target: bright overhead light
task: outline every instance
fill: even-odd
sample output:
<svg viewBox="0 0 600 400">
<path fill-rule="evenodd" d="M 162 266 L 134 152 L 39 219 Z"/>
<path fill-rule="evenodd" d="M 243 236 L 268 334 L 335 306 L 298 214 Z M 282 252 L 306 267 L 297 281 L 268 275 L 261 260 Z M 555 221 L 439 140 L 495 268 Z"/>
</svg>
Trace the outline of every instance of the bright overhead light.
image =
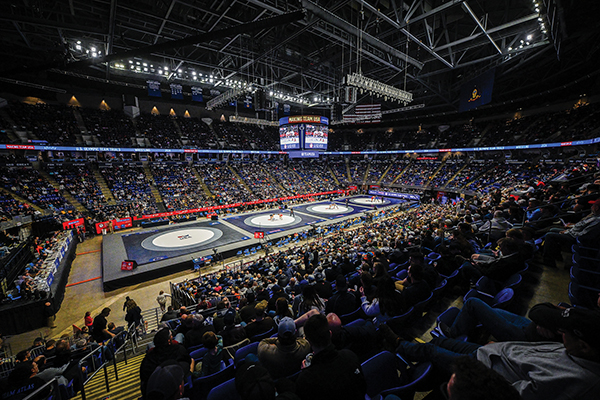
<svg viewBox="0 0 600 400">
<path fill-rule="evenodd" d="M 130 62 L 128 63 L 133 64 L 133 61 L 131 60 L 128 61 Z"/>
<path fill-rule="evenodd" d="M 97 53 L 93 52 L 92 53 L 92 57 L 97 57 Z"/>
<path fill-rule="evenodd" d="M 91 47 L 90 49 L 92 52 L 96 52 L 96 48 L 95 47 Z"/>
<path fill-rule="evenodd" d="M 179 68 L 178 73 L 182 73 L 183 72 L 181 68 L 180 70 Z"/>
<path fill-rule="evenodd" d="M 531 41 L 533 37 L 534 36 L 530 34 L 528 35 L 527 36 L 527 40 L 530 41 Z"/>
<path fill-rule="evenodd" d="M 165 71 L 168 71 L 169 69 L 166 65 L 164 68 Z"/>
<path fill-rule="evenodd" d="M 143 66 L 146 67 L 147 67 L 147 63 L 143 63 Z"/>
<path fill-rule="evenodd" d="M 75 43 L 80 44 L 81 44 L 81 41 L 79 40 Z"/>
<path fill-rule="evenodd" d="M 81 45 L 78 44 L 75 46 L 76 50 L 81 50 L 82 49 Z"/>
</svg>

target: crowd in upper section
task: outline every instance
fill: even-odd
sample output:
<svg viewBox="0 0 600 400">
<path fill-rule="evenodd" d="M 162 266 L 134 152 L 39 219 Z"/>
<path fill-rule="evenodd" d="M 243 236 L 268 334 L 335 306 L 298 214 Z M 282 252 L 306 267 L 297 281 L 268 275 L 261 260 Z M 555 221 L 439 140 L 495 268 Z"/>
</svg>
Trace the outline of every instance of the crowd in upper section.
<svg viewBox="0 0 600 400">
<path fill-rule="evenodd" d="M 51 145 L 70 145 L 163 148 L 233 149 L 238 150 L 279 150 L 278 131 L 277 127 L 214 121 L 209 125 L 201 119 L 178 116 L 143 114 L 134 119 L 117 110 L 110 111 L 45 104 L 31 105 L 12 101 L 0 116 L 0 125 L 3 143 L 10 142 L 44 141 Z M 359 129 L 347 125 L 333 126 L 329 138 L 328 151 L 395 150 L 425 149 L 488 146 L 579 140 L 598 136 L 600 125 L 600 103 L 579 105 L 567 110 L 500 118 L 415 128 L 400 128 L 378 127 Z M 10 130 L 14 133 L 13 140 L 7 134 Z"/>
</svg>

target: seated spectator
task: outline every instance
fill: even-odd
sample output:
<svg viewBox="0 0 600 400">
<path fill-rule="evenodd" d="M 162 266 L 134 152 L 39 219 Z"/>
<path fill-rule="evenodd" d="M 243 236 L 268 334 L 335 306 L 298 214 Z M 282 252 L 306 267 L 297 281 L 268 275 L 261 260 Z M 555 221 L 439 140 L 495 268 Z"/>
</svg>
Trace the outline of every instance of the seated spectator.
<svg viewBox="0 0 600 400">
<path fill-rule="evenodd" d="M 204 317 L 200 314 L 195 314 L 190 317 L 186 321 L 191 327 L 185 335 L 184 345 L 188 349 L 191 347 L 197 346 L 202 344 L 202 338 L 206 332 L 215 330 L 212 324 L 205 324 Z"/>
<path fill-rule="evenodd" d="M 517 315 L 508 311 L 497 308 L 493 308 L 483 301 L 477 298 L 470 298 L 464 304 L 461 310 L 453 322 L 452 326 L 448 326 L 444 323 L 440 322 L 440 328 L 446 337 L 455 338 L 463 334 L 471 337 L 477 327 L 481 324 L 485 330 L 491 334 L 496 341 L 560 341 L 560 334 L 552 331 L 545 327 L 543 319 L 535 322 L 525 317 Z M 558 308 L 550 304 L 545 303 L 536 305 L 529 311 L 535 316 L 539 308 Z"/>
<path fill-rule="evenodd" d="M 523 260 L 520 255 L 517 240 L 510 238 L 503 238 L 498 241 L 500 249 L 501 256 L 497 259 L 490 262 L 479 262 L 476 258 L 474 261 L 468 260 L 461 267 L 463 275 L 466 279 L 473 283 L 483 276 L 487 276 L 488 278 L 502 282 L 506 280 L 512 275 L 523 269 L 525 265 Z"/>
<path fill-rule="evenodd" d="M 12 399 L 19 400 L 24 398 L 45 384 L 45 381 L 37 376 L 39 371 L 37 363 L 30 361 L 25 361 L 17 363 L 9 376 L 6 387 L 2 391 L 2 399 Z M 50 392 L 50 388 L 48 388 L 48 393 Z"/>
<path fill-rule="evenodd" d="M 552 268 L 556 268 L 556 261 L 561 257 L 561 249 L 568 247 L 576 243 L 577 238 L 587 234 L 596 228 L 600 223 L 600 199 L 596 199 L 592 205 L 590 214 L 585 217 L 580 221 L 573 225 L 567 225 L 565 229 L 558 232 L 551 232 L 546 235 L 544 241 L 543 259 L 545 265 Z"/>
<path fill-rule="evenodd" d="M 497 372 L 487 367 L 482 363 L 474 359 L 467 356 L 463 356 L 458 358 L 452 365 L 452 374 L 446 385 L 442 385 L 441 389 L 444 397 L 450 400 L 473 400 L 477 399 L 498 400 L 521 400 L 522 398 L 517 390 L 501 375 Z"/>
<path fill-rule="evenodd" d="M 202 361 L 201 376 L 208 376 L 220 371 L 222 368 L 222 363 L 224 358 L 223 347 L 223 338 L 211 331 L 204 333 L 202 338 L 202 342 L 204 346 L 208 351 L 205 355 Z"/>
<path fill-rule="evenodd" d="M 277 325 L 279 325 L 280 321 L 284 318 L 288 317 L 293 319 L 293 315 L 289 304 L 286 298 L 281 297 L 277 299 L 275 304 L 276 306 L 274 320 Z"/>
<path fill-rule="evenodd" d="M 393 317 L 402 314 L 403 309 L 404 309 L 400 293 L 396 292 L 394 282 L 391 278 L 387 277 L 380 278 L 373 300 L 369 302 L 364 295 L 361 298 L 361 306 L 366 315 L 374 318 L 374 323 L 378 326 Z M 365 293 L 361 286 L 361 294 Z"/>
<path fill-rule="evenodd" d="M 333 313 L 340 315 L 346 315 L 356 310 L 360 305 L 360 301 L 353 291 L 349 293 L 348 289 L 347 278 L 343 275 L 338 275 L 336 278 L 336 291 L 327 302 L 325 310 L 326 314 Z"/>
<path fill-rule="evenodd" d="M 223 338 L 223 343 L 225 347 L 233 345 L 242 341 L 247 338 L 246 331 L 240 324 L 235 324 L 236 311 L 231 307 L 227 312 L 224 317 L 224 329 L 217 333 Z"/>
<path fill-rule="evenodd" d="M 495 242 L 504 236 L 506 231 L 510 229 L 512 226 L 503 216 L 503 212 L 500 210 L 495 211 L 492 219 L 486 222 L 479 228 L 479 233 L 486 234 L 489 241 Z"/>
<path fill-rule="evenodd" d="M 142 394 L 145 395 L 146 391 L 146 385 L 150 377 L 156 368 L 161 365 L 166 361 L 171 360 L 176 362 L 181 365 L 186 374 L 193 372 L 195 365 L 194 361 L 189 355 L 187 351 L 183 345 L 173 343 L 173 339 L 170 329 L 164 328 L 157 332 L 154 338 L 155 347 L 150 349 L 146 354 L 140 365 L 140 377 Z"/>
<path fill-rule="evenodd" d="M 300 370 L 302 362 L 306 356 L 310 351 L 310 345 L 305 339 L 296 337 L 296 327 L 293 319 L 289 317 L 284 317 L 279 324 L 277 338 L 268 338 L 264 339 L 259 343 L 257 355 L 261 363 L 269 372 L 273 379 L 289 376 Z"/>
<path fill-rule="evenodd" d="M 150 377 L 148 382 L 145 400 L 174 400 L 182 398 L 184 391 L 184 379 L 185 373 L 181 366 L 175 363 L 171 363 L 167 362 L 167 363 L 157 367 L 156 368 Z"/>
<path fill-rule="evenodd" d="M 265 299 L 254 306 L 255 314 L 254 320 L 252 320 L 252 316 L 249 317 L 251 322 L 246 325 L 244 329 L 245 329 L 247 337 L 251 339 L 253 337 L 262 333 L 264 333 L 276 327 L 277 326 L 274 320 L 270 317 L 265 315 L 266 310 L 268 302 Z"/>
<path fill-rule="evenodd" d="M 163 315 L 161 318 L 161 322 L 169 321 L 175 319 L 179 318 L 179 314 L 178 311 L 174 310 L 172 305 L 167 307 L 167 312 L 163 314 Z"/>
<path fill-rule="evenodd" d="M 336 350 L 331 341 L 331 332 L 329 328 L 327 318 L 320 313 L 311 317 L 304 326 L 305 335 L 313 351 L 313 355 L 310 361 L 304 361 L 302 370 L 296 381 L 297 394 L 303 400 L 327 400 L 331 399 L 364 400 L 366 391 L 366 382 L 357 356 L 349 350 Z"/>
<path fill-rule="evenodd" d="M 595 399 L 600 388 L 600 344 L 597 333 L 600 329 L 600 312 L 596 310 L 588 310 L 580 308 L 570 308 L 565 310 L 556 309 L 546 313 L 545 318 L 557 331 L 561 332 L 563 343 L 541 342 L 532 343 L 520 342 L 504 342 L 488 344 L 484 346 L 445 338 L 435 339 L 428 343 L 412 343 L 404 341 L 399 343 L 397 351 L 401 356 L 413 361 L 430 361 L 449 378 L 453 371 L 448 367 L 461 355 L 470 355 L 501 375 L 515 387 L 524 400 L 539 400 L 551 398 L 556 400 L 571 399 Z"/>
<path fill-rule="evenodd" d="M 298 317 L 304 314 L 310 310 L 315 309 L 320 312 L 324 312 L 325 308 L 325 304 L 323 300 L 318 295 L 316 289 L 314 285 L 306 285 L 302 291 L 302 299 L 298 306 L 298 310 L 297 315 Z"/>
</svg>

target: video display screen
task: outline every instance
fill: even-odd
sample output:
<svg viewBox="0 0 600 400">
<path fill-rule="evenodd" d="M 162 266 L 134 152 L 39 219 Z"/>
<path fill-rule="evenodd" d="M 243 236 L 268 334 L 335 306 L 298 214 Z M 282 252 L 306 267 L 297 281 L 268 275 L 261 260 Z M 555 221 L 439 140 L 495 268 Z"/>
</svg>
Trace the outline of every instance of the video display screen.
<svg viewBox="0 0 600 400">
<path fill-rule="evenodd" d="M 328 142 L 328 130 L 327 126 L 321 125 L 305 124 L 305 132 L 304 149 L 321 149 L 326 150 Z"/>
<path fill-rule="evenodd" d="M 279 128 L 280 140 L 280 146 L 281 150 L 300 149 L 300 139 L 299 124 L 293 124 L 291 125 L 287 125 Z"/>
</svg>

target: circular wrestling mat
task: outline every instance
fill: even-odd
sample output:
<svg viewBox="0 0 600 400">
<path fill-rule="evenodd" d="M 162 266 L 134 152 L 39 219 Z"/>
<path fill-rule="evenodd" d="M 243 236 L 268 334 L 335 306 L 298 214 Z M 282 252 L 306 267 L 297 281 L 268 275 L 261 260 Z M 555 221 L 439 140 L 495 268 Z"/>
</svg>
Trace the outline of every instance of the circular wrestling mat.
<svg viewBox="0 0 600 400">
<path fill-rule="evenodd" d="M 308 212 L 313 212 L 321 214 L 344 214 L 353 212 L 354 210 L 353 208 L 344 205 L 336 204 L 337 205 L 332 207 L 328 204 L 322 204 L 320 205 L 313 205 L 306 208 Z"/>
<path fill-rule="evenodd" d="M 190 228 L 178 229 L 155 234 L 143 240 L 141 246 L 147 250 L 156 251 L 173 251 L 182 250 L 195 247 L 213 242 L 219 239 L 224 234 L 219 229 L 207 227 L 201 228 Z"/>
<path fill-rule="evenodd" d="M 299 217 L 293 217 L 288 214 L 283 214 L 281 219 L 278 213 L 274 214 L 272 220 L 269 214 L 264 214 L 256 216 L 251 216 L 245 219 L 244 222 L 246 225 L 258 228 L 266 228 L 281 227 L 293 225 L 298 223 L 303 220 Z"/>
<path fill-rule="evenodd" d="M 392 203 L 389 200 L 378 198 L 374 201 L 370 198 L 360 198 L 356 199 L 353 199 L 349 201 L 356 204 L 367 205 L 371 205 L 369 206 L 376 205 L 387 205 Z"/>
</svg>

